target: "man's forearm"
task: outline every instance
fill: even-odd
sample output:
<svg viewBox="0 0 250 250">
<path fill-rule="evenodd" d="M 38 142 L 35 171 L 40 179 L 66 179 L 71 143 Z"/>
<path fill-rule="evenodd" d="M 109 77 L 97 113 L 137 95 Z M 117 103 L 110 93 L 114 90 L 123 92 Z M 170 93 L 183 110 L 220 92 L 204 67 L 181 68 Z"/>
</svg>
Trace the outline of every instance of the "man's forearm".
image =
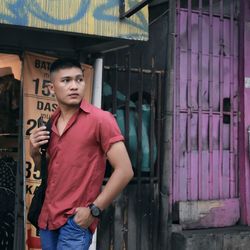
<svg viewBox="0 0 250 250">
<path fill-rule="evenodd" d="M 98 206 L 101 210 L 103 210 L 109 206 L 112 202 L 127 185 L 132 178 L 133 177 L 133 173 L 132 169 L 128 169 L 125 171 L 122 169 L 116 168 L 118 169 L 115 169 L 102 191 L 94 202 L 94 204 Z"/>
<path fill-rule="evenodd" d="M 111 204 L 111 203 L 118 195 L 124 188 L 132 178 L 134 174 L 133 171 L 131 163 L 126 149 L 124 144 L 121 140 L 120 142 L 114 143 L 111 147 L 107 153 L 107 157 L 110 163 L 114 170 L 112 174 L 104 188 L 97 198 L 94 202 L 94 204 L 100 208 L 102 210 L 103 210 Z"/>
</svg>

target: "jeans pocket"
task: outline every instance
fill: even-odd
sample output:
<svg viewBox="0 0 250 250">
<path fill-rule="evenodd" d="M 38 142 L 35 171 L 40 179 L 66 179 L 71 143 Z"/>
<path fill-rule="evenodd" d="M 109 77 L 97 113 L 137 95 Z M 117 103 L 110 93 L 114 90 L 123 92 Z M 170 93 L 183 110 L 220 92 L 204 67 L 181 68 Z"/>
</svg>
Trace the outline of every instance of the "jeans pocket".
<svg viewBox="0 0 250 250">
<path fill-rule="evenodd" d="M 70 220 L 73 227 L 80 229 L 83 231 L 87 231 L 89 229 L 87 228 L 82 227 L 78 224 L 77 224 L 74 218 L 76 216 L 73 216 L 68 219 Z"/>
<path fill-rule="evenodd" d="M 74 221 L 74 216 L 72 216 L 68 218 L 67 223 L 63 226 L 61 227 L 57 247 L 57 249 L 75 249 L 87 250 L 91 244 L 92 240 L 92 235 L 89 229 L 87 229 L 83 228 Z"/>
</svg>

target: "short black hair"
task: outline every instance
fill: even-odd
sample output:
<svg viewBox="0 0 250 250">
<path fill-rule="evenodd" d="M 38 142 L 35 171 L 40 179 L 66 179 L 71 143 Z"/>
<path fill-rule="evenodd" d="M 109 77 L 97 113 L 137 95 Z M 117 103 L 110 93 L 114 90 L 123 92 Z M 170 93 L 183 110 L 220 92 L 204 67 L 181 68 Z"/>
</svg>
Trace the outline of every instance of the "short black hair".
<svg viewBox="0 0 250 250">
<path fill-rule="evenodd" d="M 78 68 L 82 70 L 82 68 L 80 62 L 74 59 L 70 58 L 61 58 L 56 60 L 51 64 L 50 69 L 50 74 L 61 69 L 73 68 L 74 67 Z"/>
</svg>

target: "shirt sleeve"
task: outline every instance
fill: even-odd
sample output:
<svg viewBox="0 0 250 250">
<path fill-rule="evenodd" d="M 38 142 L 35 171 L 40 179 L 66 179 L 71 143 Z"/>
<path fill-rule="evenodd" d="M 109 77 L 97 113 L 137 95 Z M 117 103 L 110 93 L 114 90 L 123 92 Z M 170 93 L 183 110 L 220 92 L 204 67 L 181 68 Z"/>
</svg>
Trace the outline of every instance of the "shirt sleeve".
<svg viewBox="0 0 250 250">
<path fill-rule="evenodd" d="M 106 154 L 110 148 L 113 143 L 120 141 L 124 141 L 124 138 L 116 121 L 113 115 L 109 112 L 105 111 L 99 124 L 99 141 L 101 145 L 102 149 L 105 153 Z"/>
</svg>

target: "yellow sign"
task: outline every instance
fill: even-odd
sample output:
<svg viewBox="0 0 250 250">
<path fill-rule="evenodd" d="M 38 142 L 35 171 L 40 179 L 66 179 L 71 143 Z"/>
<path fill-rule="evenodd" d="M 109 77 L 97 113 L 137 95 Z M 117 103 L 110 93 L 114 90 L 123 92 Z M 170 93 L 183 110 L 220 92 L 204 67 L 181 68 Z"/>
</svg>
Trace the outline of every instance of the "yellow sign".
<svg viewBox="0 0 250 250">
<path fill-rule="evenodd" d="M 53 1 L 49 0 L 2 0 L 0 7 L 0 23 L 40 28 L 44 29 L 57 30 L 69 32 L 74 32 L 91 35 L 96 35 L 100 36 L 122 38 L 136 40 L 148 40 L 148 8 L 147 6 L 130 17 L 122 20 L 119 19 L 119 8 L 120 0 L 54 0 Z M 125 11 L 133 7 L 141 1 L 137 0 L 125 0 Z"/>
</svg>

